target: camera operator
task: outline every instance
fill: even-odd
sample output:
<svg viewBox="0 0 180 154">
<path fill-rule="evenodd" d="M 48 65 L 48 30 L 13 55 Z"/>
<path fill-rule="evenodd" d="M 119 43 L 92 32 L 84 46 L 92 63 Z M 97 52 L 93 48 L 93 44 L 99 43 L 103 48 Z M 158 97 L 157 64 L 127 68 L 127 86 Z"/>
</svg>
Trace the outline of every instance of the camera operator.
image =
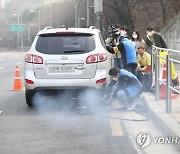
<svg viewBox="0 0 180 154">
<path fill-rule="evenodd" d="M 120 27 L 121 26 L 117 25 L 114 27 L 112 24 L 109 28 L 109 35 L 107 39 L 105 41 L 107 46 L 115 47 L 116 46 L 119 44 L 119 40 L 120 34 L 119 36 L 120 32 L 119 31 Z M 118 53 L 114 53 L 113 55 L 114 61 L 114 67 L 116 67 L 120 69 L 124 68 L 123 66 L 122 57 L 121 59 L 121 54 L 119 51 Z"/>
<path fill-rule="evenodd" d="M 119 44 L 118 42 L 117 46 L 113 47 L 111 46 L 107 46 L 107 50 L 111 53 L 117 53 L 115 54 L 121 53 L 122 57 L 123 64 L 125 69 L 134 74 L 135 75 L 136 75 L 136 71 L 137 63 L 136 54 L 135 43 L 127 38 L 127 28 L 125 27 L 121 27 L 120 29 L 119 27 L 120 33 Z"/>
</svg>

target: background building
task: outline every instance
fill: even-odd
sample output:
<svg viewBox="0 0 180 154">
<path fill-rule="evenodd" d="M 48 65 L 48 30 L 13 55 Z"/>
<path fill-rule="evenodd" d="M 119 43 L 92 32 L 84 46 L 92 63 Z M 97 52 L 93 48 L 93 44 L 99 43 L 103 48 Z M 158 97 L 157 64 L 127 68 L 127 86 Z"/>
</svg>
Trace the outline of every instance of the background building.
<svg viewBox="0 0 180 154">
<path fill-rule="evenodd" d="M 161 33 L 164 37 L 167 42 L 169 48 L 173 49 L 180 50 L 180 12 L 176 17 L 171 20 L 164 28 L 160 31 Z"/>
<path fill-rule="evenodd" d="M 164 37 L 167 42 L 168 46 L 168 48 L 178 50 L 180 51 L 180 11 L 179 14 L 168 23 L 160 32 Z M 175 59 L 176 59 L 180 60 L 180 56 L 177 57 L 178 56 L 176 55 L 180 55 L 180 54 L 176 54 L 174 52 L 173 57 L 176 57 Z"/>
</svg>

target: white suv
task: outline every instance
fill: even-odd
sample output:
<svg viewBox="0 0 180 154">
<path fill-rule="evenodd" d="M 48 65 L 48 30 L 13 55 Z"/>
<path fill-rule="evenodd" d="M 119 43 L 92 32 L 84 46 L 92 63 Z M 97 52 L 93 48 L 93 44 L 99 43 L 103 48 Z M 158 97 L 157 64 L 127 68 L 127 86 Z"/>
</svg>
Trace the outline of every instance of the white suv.
<svg viewBox="0 0 180 154">
<path fill-rule="evenodd" d="M 112 66 L 112 58 L 111 54 L 107 50 L 104 41 L 98 29 L 90 28 L 57 28 L 55 29 L 48 27 L 39 32 L 36 37 L 29 51 L 25 57 L 25 87 L 26 101 L 29 106 L 33 106 L 33 96 L 36 92 L 40 90 L 55 89 L 79 89 L 88 88 L 103 89 L 109 84 L 110 80 L 108 73 L 109 70 Z"/>
</svg>

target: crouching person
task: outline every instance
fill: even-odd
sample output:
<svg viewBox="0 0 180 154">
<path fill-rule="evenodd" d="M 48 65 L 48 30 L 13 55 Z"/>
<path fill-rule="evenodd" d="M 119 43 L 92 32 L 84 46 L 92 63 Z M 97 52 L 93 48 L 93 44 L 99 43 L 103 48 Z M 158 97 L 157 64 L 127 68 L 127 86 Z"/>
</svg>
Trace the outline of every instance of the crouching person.
<svg viewBox="0 0 180 154">
<path fill-rule="evenodd" d="M 108 101 L 112 101 L 116 96 L 119 102 L 119 103 L 127 106 L 127 110 L 134 110 L 136 107 L 138 103 L 137 101 L 140 96 L 142 93 L 142 86 L 140 82 L 135 75 L 129 72 L 124 69 L 120 69 L 120 70 L 117 68 L 111 68 L 109 71 L 109 75 L 111 76 L 113 80 L 117 81 L 112 91 L 113 91 L 112 95 L 110 99 L 108 99 Z"/>
<path fill-rule="evenodd" d="M 136 69 L 137 71 L 137 77 L 143 86 L 143 91 L 151 91 L 152 83 L 151 65 L 151 55 L 145 51 L 145 49 L 143 45 L 139 45 L 137 48 L 137 54 L 138 52 L 137 59 L 137 64 L 138 64 Z"/>
</svg>

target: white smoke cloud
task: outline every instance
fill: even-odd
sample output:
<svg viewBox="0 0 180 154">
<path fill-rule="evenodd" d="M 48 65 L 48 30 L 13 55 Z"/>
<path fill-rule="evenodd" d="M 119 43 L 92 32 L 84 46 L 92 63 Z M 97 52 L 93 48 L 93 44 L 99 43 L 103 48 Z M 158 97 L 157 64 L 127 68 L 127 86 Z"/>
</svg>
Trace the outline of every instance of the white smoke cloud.
<svg viewBox="0 0 180 154">
<path fill-rule="evenodd" d="M 57 92 L 56 94 L 53 92 L 48 93 L 44 92 L 45 93 L 37 92 L 35 95 L 33 99 L 34 107 L 35 111 L 36 109 L 38 113 L 43 114 L 57 114 L 64 113 L 68 115 L 69 114 L 77 114 L 75 115 L 82 114 L 96 114 L 94 115 L 101 114 L 106 114 L 107 111 L 106 111 L 104 107 L 99 101 L 97 98 L 97 91 L 91 90 L 87 89 L 89 90 L 76 91 L 78 90 L 72 91 L 74 90 L 69 90 Z"/>
</svg>

